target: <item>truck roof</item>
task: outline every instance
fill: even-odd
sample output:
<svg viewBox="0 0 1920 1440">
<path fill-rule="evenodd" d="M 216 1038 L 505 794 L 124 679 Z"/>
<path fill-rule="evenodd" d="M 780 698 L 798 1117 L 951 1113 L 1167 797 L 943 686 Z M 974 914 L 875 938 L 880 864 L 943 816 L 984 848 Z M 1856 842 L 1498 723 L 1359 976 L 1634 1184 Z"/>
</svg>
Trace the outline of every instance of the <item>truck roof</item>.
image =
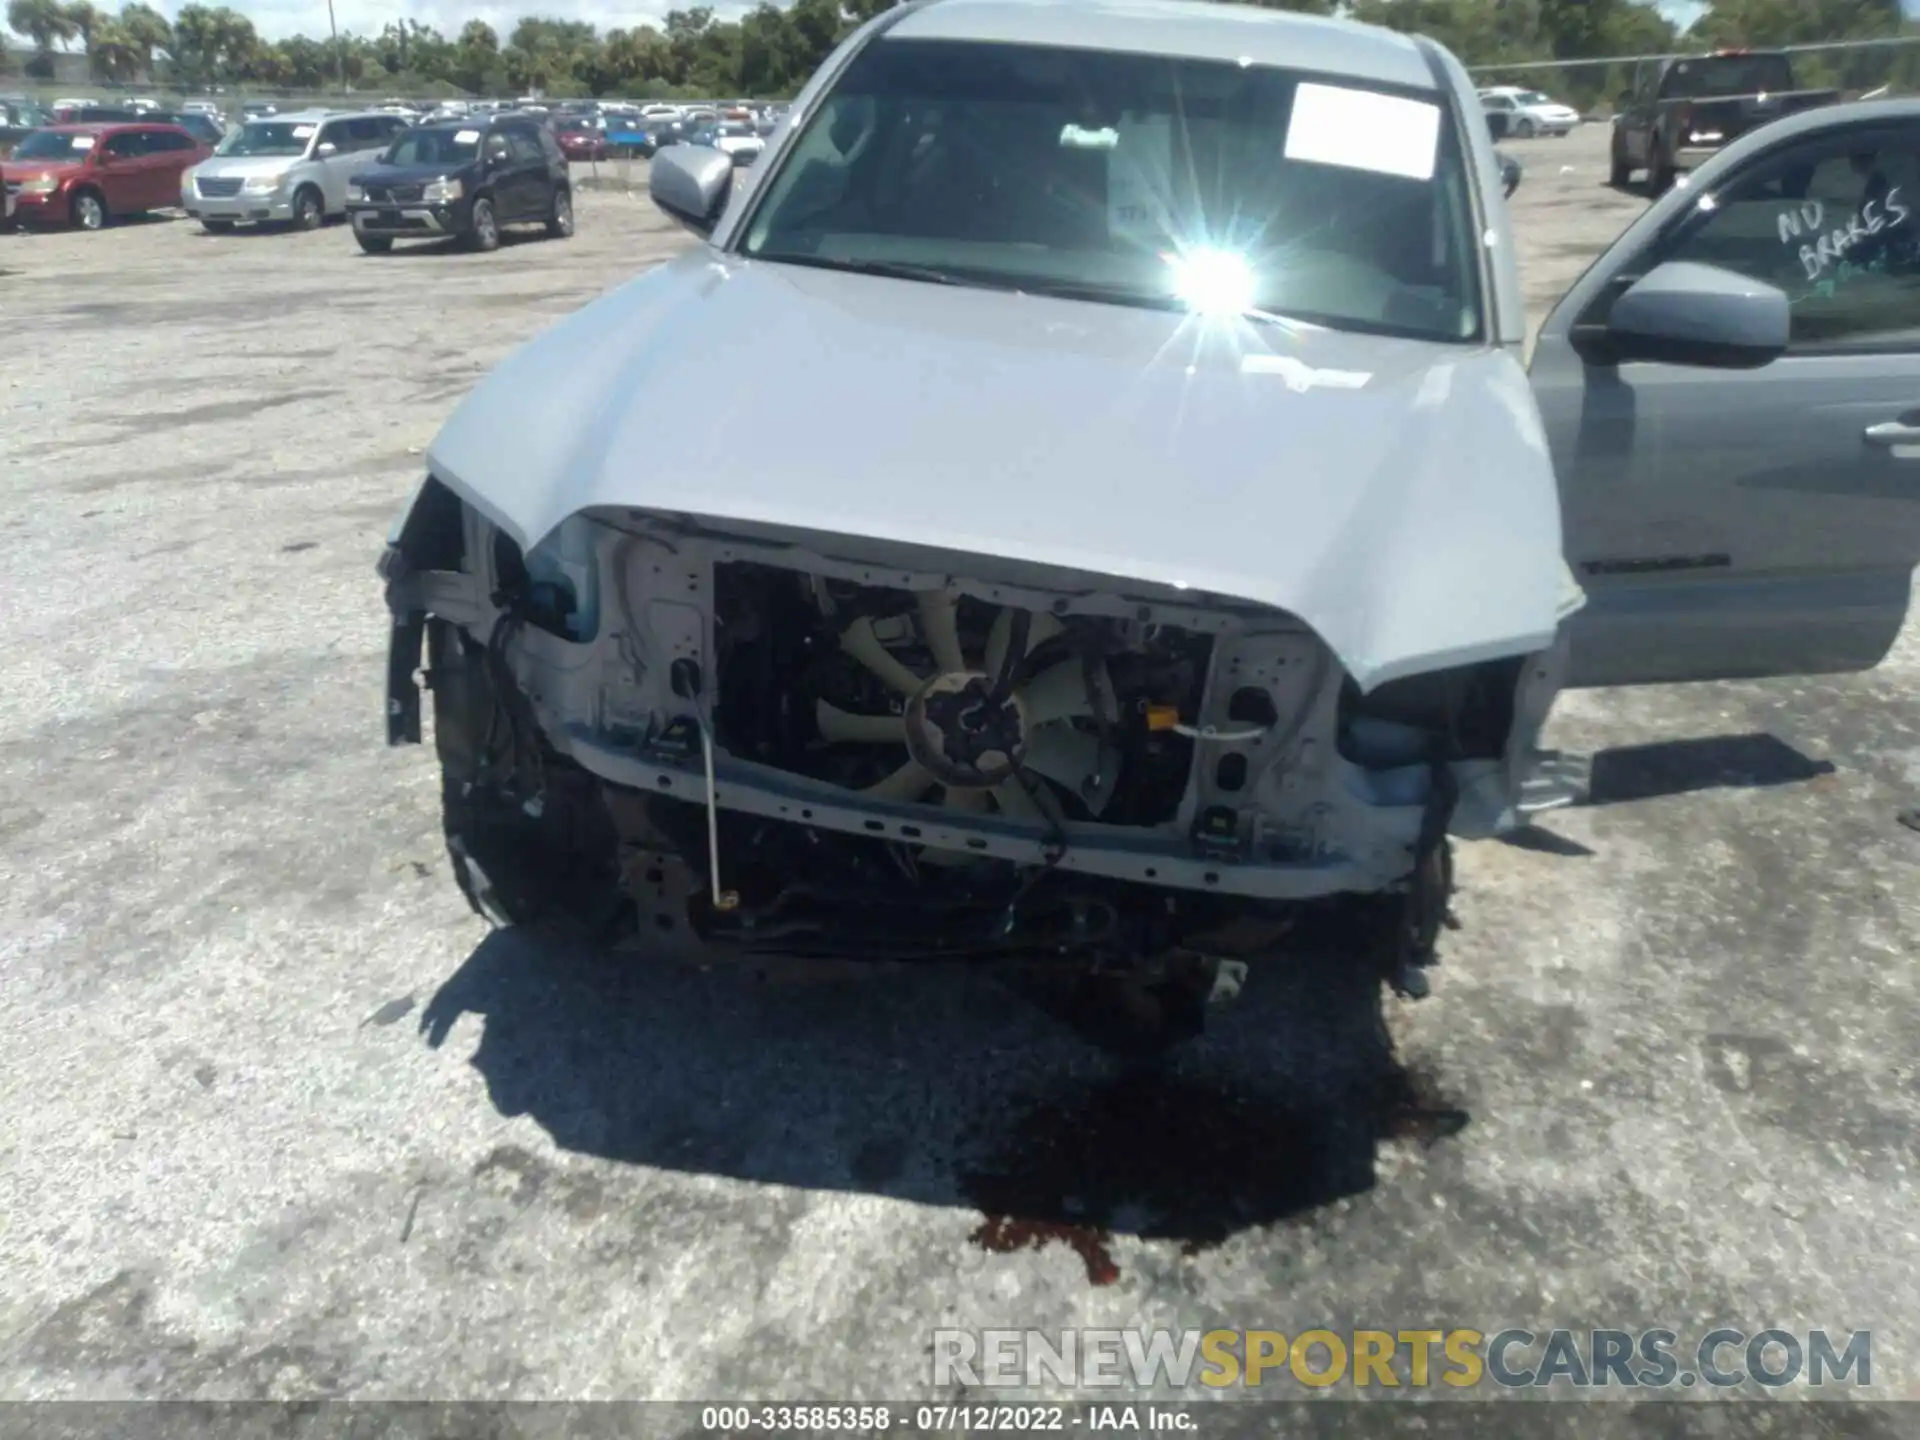
<svg viewBox="0 0 1920 1440">
<path fill-rule="evenodd" d="M 1434 90 L 1435 80 L 1419 43 L 1397 32 L 1360 23 L 1209 0 L 1104 0 L 1098 5 L 1036 3 L 1032 0 L 941 0 L 906 14 L 885 33 L 901 39 L 960 40 L 1054 46 L 1206 60 L 1239 61 L 1318 72 L 1420 90 Z"/>
</svg>

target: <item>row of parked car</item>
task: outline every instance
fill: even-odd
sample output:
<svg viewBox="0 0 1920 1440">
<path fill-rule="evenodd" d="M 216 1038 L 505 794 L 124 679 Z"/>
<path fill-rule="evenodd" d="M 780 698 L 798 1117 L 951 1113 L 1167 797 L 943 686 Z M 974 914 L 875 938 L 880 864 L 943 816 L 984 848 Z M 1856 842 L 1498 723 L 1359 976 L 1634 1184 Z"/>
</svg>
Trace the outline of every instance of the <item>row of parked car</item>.
<svg viewBox="0 0 1920 1440">
<path fill-rule="evenodd" d="M 330 217 L 345 217 L 363 251 L 385 254 L 399 239 L 458 237 L 477 250 L 497 249 L 504 227 L 532 223 L 563 239 L 574 227 L 569 161 L 553 126 L 540 118 L 508 112 L 415 124 L 384 111 L 315 111 L 245 121 L 212 147 L 172 121 L 80 122 L 41 127 L 26 136 L 0 168 L 6 222 L 97 230 L 122 216 L 177 206 L 214 234 L 252 223 L 316 230 Z"/>
<path fill-rule="evenodd" d="M 33 131 L 52 125 L 79 123 L 167 123 L 183 128 L 208 146 L 217 145 L 230 128 L 217 108 L 205 102 L 187 102 L 178 110 L 167 110 L 150 101 L 136 100 L 123 105 L 106 105 L 87 99 L 59 99 L 51 106 L 43 106 L 20 95 L 0 95 L 0 158 Z"/>
<path fill-rule="evenodd" d="M 661 149 L 680 144 L 705 145 L 725 152 L 738 164 L 750 164 L 762 155 L 768 139 L 785 118 L 789 107 L 785 104 L 732 104 L 720 106 L 610 105 L 595 102 L 556 112 L 554 119 L 564 147 L 571 142 L 579 151 L 569 150 L 569 157 L 599 160 L 625 156 L 650 157 Z"/>
</svg>

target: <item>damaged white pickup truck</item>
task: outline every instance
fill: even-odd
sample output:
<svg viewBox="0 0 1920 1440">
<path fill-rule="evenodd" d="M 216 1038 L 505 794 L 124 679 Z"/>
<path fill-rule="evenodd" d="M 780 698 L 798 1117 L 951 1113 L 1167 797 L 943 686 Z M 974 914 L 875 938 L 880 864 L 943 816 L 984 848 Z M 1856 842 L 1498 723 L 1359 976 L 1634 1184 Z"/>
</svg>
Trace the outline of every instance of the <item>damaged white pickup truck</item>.
<svg viewBox="0 0 1920 1440">
<path fill-rule="evenodd" d="M 1531 380 L 1500 170 L 1466 72 L 1432 42 L 1338 21 L 1182 0 L 1119 0 L 1091 9 L 1005 0 L 918 0 L 864 25 L 823 66 L 738 192 L 728 157 L 687 146 L 654 157 L 652 196 L 705 242 L 566 319 L 500 365 L 448 422 L 381 565 L 394 622 L 388 738 L 418 742 L 424 657 L 454 867 L 472 904 L 500 924 L 563 918 L 608 941 L 798 962 L 954 962 L 1052 966 L 1158 994 L 1218 995 L 1270 959 L 1302 905 L 1338 901 L 1375 919 L 1351 964 L 1419 995 L 1452 884 L 1447 837 L 1497 835 L 1576 792 L 1535 739 L 1560 687 L 1868 667 L 1898 631 L 1919 536 L 1911 499 L 1848 484 L 1845 466 L 1895 461 L 1806 412 L 1832 463 L 1786 437 L 1789 299 L 1731 257 L 1661 253 L 1696 232 L 1670 196 L 1585 277 L 1543 332 Z M 1854 374 L 1848 404 L 1896 414 L 1920 398 Z M 1738 180 L 1768 152 L 1750 139 L 1709 166 Z M 1797 453 L 1827 484 L 1810 497 L 1778 466 Z M 1709 433 L 1734 408 L 1757 419 L 1737 438 Z"/>
</svg>

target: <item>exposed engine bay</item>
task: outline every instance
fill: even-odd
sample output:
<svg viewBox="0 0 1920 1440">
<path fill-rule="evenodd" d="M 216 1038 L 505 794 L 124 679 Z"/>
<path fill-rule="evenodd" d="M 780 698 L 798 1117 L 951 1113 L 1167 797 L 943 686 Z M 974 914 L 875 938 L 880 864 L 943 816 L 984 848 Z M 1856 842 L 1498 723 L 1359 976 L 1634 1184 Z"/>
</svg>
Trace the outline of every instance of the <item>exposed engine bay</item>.
<svg viewBox="0 0 1920 1440">
<path fill-rule="evenodd" d="M 1259 606 L 1031 565 L 635 512 L 578 517 L 534 557 L 432 481 L 384 561 L 396 628 L 389 738 L 418 739 L 420 702 L 411 681 L 424 641 L 446 787 L 448 842 L 470 900 L 498 921 L 565 911 L 622 940 L 693 940 L 709 952 L 836 961 L 1006 961 L 1163 976 L 1176 971 L 1211 993 L 1275 947 L 1304 902 L 1375 900 L 1389 918 L 1375 963 L 1389 982 L 1418 994 L 1450 889 L 1447 834 L 1489 833 L 1517 821 L 1520 775 L 1556 684 L 1550 657 L 1517 657 L 1390 682 L 1363 696 L 1319 638 L 1292 617 Z"/>
<path fill-rule="evenodd" d="M 885 800 L 930 802 L 959 811 L 992 813 L 1035 824 L 1066 820 L 1148 826 L 1176 820 L 1192 766 L 1194 740 L 1178 732 L 1180 715 L 1197 713 L 1207 677 L 1211 638 L 1128 621 L 1037 612 L 942 591 L 905 592 L 752 565 L 720 567 L 717 603 L 721 692 L 717 737 L 732 753 Z"/>
</svg>

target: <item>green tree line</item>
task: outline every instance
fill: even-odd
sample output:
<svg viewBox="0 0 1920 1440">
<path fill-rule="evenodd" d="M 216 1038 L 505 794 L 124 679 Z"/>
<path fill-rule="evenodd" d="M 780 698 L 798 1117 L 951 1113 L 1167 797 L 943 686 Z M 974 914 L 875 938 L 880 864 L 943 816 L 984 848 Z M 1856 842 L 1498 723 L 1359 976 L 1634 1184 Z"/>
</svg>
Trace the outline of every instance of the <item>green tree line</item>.
<svg viewBox="0 0 1920 1440">
<path fill-rule="evenodd" d="M 50 77 L 56 51 L 79 48 L 95 78 L 112 84 L 146 80 L 185 89 L 215 86 L 322 92 L 340 85 L 423 96 L 501 96 L 537 90 L 552 97 L 790 96 L 841 38 L 894 0 L 795 0 L 783 7 L 766 2 L 736 21 L 721 21 L 705 7 L 670 11 L 663 25 L 600 30 L 587 22 L 528 15 L 503 37 L 484 21 L 470 21 L 455 36 L 404 18 L 373 35 L 265 40 L 246 17 L 226 6 L 184 5 L 171 22 L 142 0 L 108 11 L 84 0 L 9 0 L 6 21 L 34 47 L 27 72 Z M 1271 8 L 1336 14 L 1436 37 L 1472 66 L 1502 66 L 1664 51 L 1679 46 L 1735 44 L 1756 46 L 1888 36 L 1913 30 L 1897 0 L 1715 0 L 1685 37 L 1644 0 L 1255 0 Z M 1910 68 L 1905 55 L 1811 56 L 1801 69 L 1809 84 L 1878 84 Z M 1626 83 L 1624 75 L 1592 65 L 1512 74 L 1586 106 Z"/>
</svg>

